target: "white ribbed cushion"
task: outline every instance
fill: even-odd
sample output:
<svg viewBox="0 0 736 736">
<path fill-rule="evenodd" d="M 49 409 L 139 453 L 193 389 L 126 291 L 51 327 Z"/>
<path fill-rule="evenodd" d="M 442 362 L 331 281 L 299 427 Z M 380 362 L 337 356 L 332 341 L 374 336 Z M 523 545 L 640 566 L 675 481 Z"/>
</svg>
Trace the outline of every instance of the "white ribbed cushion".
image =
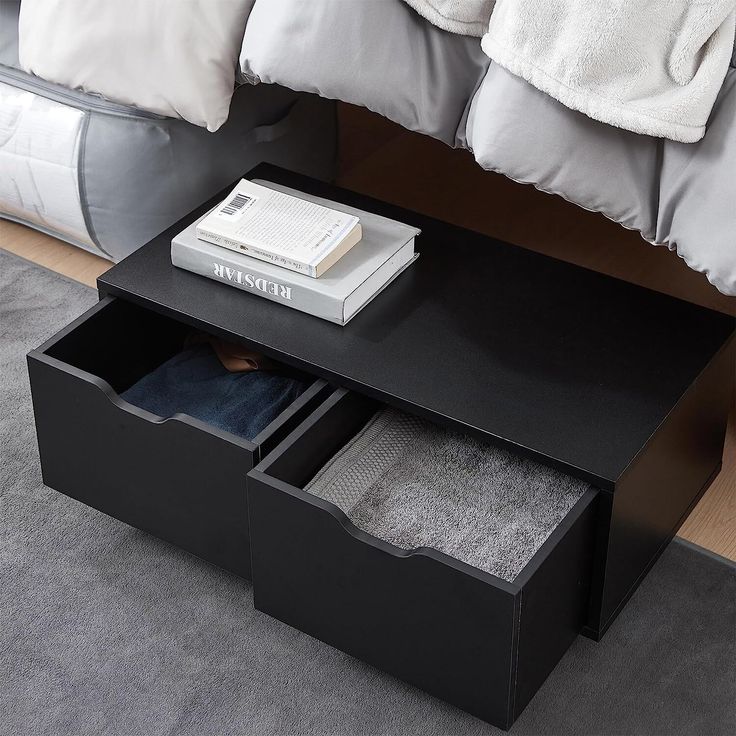
<svg viewBox="0 0 736 736">
<path fill-rule="evenodd" d="M 255 0 L 24 0 L 21 6 L 19 29 L 19 53 L 21 66 L 24 70 L 65 86 L 101 94 L 111 100 L 132 105 L 169 117 L 182 118 L 214 132 L 226 121 L 234 88 L 238 55 L 246 21 Z"/>
</svg>

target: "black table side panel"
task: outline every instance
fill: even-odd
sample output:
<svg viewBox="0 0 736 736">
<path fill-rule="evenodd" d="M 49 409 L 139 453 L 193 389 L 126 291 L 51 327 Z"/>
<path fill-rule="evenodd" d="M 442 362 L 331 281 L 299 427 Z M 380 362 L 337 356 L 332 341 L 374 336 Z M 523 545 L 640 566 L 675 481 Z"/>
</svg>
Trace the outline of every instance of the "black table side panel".
<svg viewBox="0 0 736 736">
<path fill-rule="evenodd" d="M 736 352 L 736 340 L 732 339 L 708 368 L 693 384 L 644 453 L 622 478 L 613 501 L 601 600 L 592 603 L 600 605 L 599 619 L 592 619 L 600 634 L 607 628 L 636 588 L 643 576 L 654 563 L 712 481 L 720 467 L 729 410 L 733 405 L 733 371 Z"/>
</svg>

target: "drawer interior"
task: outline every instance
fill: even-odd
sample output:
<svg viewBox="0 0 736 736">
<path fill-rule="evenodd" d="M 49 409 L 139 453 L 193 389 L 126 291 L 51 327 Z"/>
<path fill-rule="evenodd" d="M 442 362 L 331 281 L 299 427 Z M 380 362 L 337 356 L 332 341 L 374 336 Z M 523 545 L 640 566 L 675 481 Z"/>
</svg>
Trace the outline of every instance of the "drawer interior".
<svg viewBox="0 0 736 736">
<path fill-rule="evenodd" d="M 98 310 L 63 331 L 40 349 L 43 353 L 64 363 L 103 379 L 118 393 L 122 393 L 184 348 L 186 338 L 194 331 L 189 326 L 123 300 L 108 298 L 103 301 L 104 308 Z M 279 371 L 309 383 L 313 382 L 313 377 L 286 366 L 280 365 Z"/>
<path fill-rule="evenodd" d="M 144 376 L 152 371 L 180 350 L 190 329 L 180 323 L 121 300 L 109 300 L 105 306 L 63 332 L 40 350 L 47 355 L 73 367 L 103 379 L 118 393 L 122 393 Z"/>
<path fill-rule="evenodd" d="M 350 410 L 324 414 L 318 434 L 309 432 L 296 439 L 283 460 L 274 459 L 267 473 L 336 506 L 356 528 L 404 551 L 428 547 L 508 582 L 513 582 L 575 506 L 592 489 L 589 484 L 500 448 L 483 445 L 475 440 L 352 394 L 344 399 Z"/>
<path fill-rule="evenodd" d="M 265 370 L 229 373 L 207 344 L 208 337 L 182 323 L 123 300 L 107 298 L 35 352 L 63 364 L 63 370 L 90 377 L 108 393 L 115 404 L 151 421 L 160 421 L 177 416 L 219 435 L 224 431 L 232 441 L 267 452 L 283 437 L 287 428 L 325 389 L 325 383 L 288 366 L 270 360 Z"/>
</svg>

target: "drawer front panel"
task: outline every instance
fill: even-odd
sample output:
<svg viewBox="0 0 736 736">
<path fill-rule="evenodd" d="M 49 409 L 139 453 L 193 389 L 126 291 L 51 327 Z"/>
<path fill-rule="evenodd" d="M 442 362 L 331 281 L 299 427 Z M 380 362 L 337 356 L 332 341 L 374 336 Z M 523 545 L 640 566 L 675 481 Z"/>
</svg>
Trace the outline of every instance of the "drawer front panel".
<svg viewBox="0 0 736 736">
<path fill-rule="evenodd" d="M 377 407 L 342 389 L 327 400 L 247 477 L 255 606 L 260 610 L 501 727 L 508 728 L 563 655 L 583 625 L 588 602 L 597 492 L 586 492 L 513 582 L 507 582 L 426 547 L 407 552 L 361 531 L 336 506 L 302 489 L 313 473 L 353 435 Z"/>
<path fill-rule="evenodd" d="M 252 478 L 248 480 L 255 607 L 315 637 L 415 685 L 493 723 L 506 724 L 510 706 L 517 597 L 510 588 L 490 586 L 420 552 L 399 556 L 354 536 L 319 499 L 298 498 Z"/>
<path fill-rule="evenodd" d="M 228 443 L 180 419 L 170 419 L 161 423 L 153 422 L 119 405 L 102 387 L 32 355 L 29 364 L 38 439 L 44 484 L 133 526 L 152 534 L 245 577 L 249 577 L 245 475 L 254 462 L 254 451 Z"/>
<path fill-rule="evenodd" d="M 592 581 L 595 538 L 598 521 L 601 492 L 590 491 L 568 515 L 537 555 L 538 564 L 530 566 L 515 582 L 521 586 L 521 611 L 518 643 L 517 670 L 518 674 L 514 699 L 514 718 L 518 717 L 584 627 L 586 621 Z"/>
</svg>

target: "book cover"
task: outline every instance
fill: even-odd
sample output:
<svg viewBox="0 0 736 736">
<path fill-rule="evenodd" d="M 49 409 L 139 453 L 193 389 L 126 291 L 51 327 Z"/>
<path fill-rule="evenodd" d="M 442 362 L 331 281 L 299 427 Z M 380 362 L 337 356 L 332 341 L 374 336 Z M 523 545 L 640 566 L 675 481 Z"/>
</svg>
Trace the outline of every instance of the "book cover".
<svg viewBox="0 0 736 736">
<path fill-rule="evenodd" d="M 414 240 L 419 233 L 418 229 L 386 218 L 298 192 L 301 197 L 320 203 L 325 202 L 332 207 L 359 217 L 363 225 L 363 239 L 320 278 L 316 279 L 201 240 L 197 236 L 197 221 L 172 240 L 171 252 L 174 265 L 254 294 L 341 325 L 345 324 L 415 259 Z M 268 186 L 290 193 L 294 191 L 279 185 L 263 182 Z"/>
<path fill-rule="evenodd" d="M 197 236 L 201 239 L 315 278 L 321 277 L 362 238 L 362 228 L 359 217 L 310 200 L 301 193 L 291 194 L 242 179 L 223 202 L 197 224 Z"/>
</svg>

